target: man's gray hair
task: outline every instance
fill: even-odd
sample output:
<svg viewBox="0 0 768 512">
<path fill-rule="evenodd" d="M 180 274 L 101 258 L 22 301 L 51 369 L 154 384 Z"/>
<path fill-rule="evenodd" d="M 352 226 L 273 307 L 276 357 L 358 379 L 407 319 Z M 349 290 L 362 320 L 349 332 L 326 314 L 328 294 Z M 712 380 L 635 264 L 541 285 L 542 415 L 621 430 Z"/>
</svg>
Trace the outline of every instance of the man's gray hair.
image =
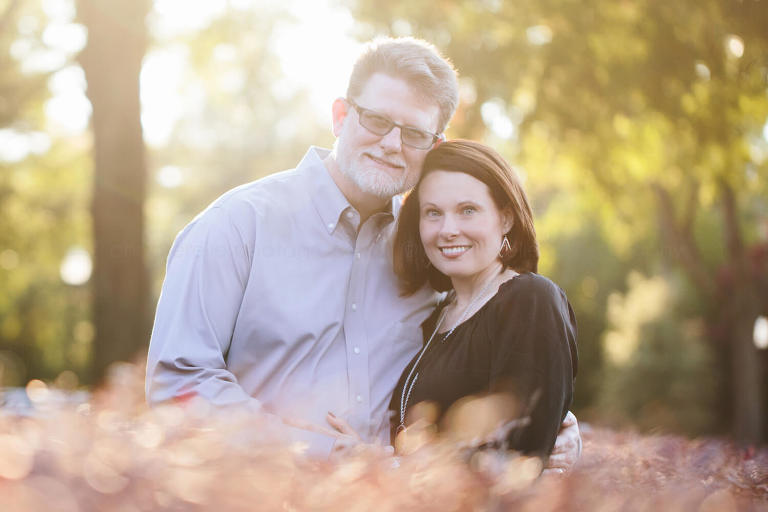
<svg viewBox="0 0 768 512">
<path fill-rule="evenodd" d="M 442 133 L 456 110 L 458 103 L 458 86 L 457 73 L 450 61 L 441 55 L 433 45 L 423 40 L 410 37 L 400 38 L 378 38 L 367 44 L 353 66 L 347 91 L 347 97 L 353 99 L 360 95 L 370 77 L 376 73 L 382 73 L 404 80 L 414 88 L 417 95 L 421 100 L 436 102 L 439 108 L 438 133 Z"/>
</svg>

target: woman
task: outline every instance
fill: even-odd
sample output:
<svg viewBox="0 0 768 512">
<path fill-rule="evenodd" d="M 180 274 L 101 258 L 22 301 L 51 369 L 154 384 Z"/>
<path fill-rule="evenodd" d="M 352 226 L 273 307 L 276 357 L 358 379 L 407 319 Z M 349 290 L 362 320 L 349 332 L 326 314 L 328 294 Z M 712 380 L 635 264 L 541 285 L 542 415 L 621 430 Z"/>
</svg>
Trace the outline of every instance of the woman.
<svg viewBox="0 0 768 512">
<path fill-rule="evenodd" d="M 539 255 L 530 206 L 519 180 L 506 162 L 493 150 L 476 142 L 457 140 L 441 144 L 427 155 L 420 180 L 401 208 L 394 244 L 394 266 L 407 295 L 427 284 L 438 291 L 448 291 L 446 298 L 423 324 L 424 347 L 403 371 L 389 406 L 393 414 L 393 436 L 415 422 L 416 403 L 433 403 L 434 418 L 429 418 L 441 429 L 457 428 L 449 423 L 467 396 L 502 396 L 506 399 L 493 402 L 492 410 L 498 414 L 496 436 L 484 438 L 485 443 L 545 458 L 551 452 L 558 430 L 572 399 L 577 364 L 575 316 L 561 288 L 536 273 Z"/>
</svg>

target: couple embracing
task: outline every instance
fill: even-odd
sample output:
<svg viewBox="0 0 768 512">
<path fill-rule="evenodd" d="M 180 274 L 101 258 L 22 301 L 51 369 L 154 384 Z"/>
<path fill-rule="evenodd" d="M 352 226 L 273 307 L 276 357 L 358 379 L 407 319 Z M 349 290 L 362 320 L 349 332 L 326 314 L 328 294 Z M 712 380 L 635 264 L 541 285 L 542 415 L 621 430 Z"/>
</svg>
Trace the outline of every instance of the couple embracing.
<svg viewBox="0 0 768 512">
<path fill-rule="evenodd" d="M 493 149 L 472 141 L 445 141 L 442 134 L 458 103 L 457 72 L 429 43 L 411 38 L 377 40 L 367 46 L 354 65 L 346 96 L 332 103 L 334 149 L 310 148 L 297 167 L 233 189 L 218 199 L 179 233 L 170 252 L 149 349 L 146 390 L 151 405 L 195 394 L 216 405 L 250 409 L 282 419 L 293 439 L 305 441 L 311 454 L 324 457 L 349 441 L 391 444 L 418 419 L 418 403 L 432 403 L 434 424 L 441 429 L 452 406 L 466 397 L 496 394 L 510 398 L 497 402 L 503 434 L 484 441 L 483 447 L 538 455 L 553 472 L 569 467 L 579 455 L 580 439 L 574 416 L 569 413 L 577 364 L 575 318 L 562 289 L 536 273 L 539 256 L 530 204 L 514 171 Z M 400 194 L 412 190 L 402 202 Z"/>
</svg>

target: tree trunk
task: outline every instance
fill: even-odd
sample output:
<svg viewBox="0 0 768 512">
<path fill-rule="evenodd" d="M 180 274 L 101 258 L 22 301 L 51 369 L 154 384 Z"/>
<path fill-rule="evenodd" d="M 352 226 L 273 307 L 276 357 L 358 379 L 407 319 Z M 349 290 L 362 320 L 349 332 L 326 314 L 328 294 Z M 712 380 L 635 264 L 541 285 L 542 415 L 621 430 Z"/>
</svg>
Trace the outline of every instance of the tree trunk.
<svg viewBox="0 0 768 512">
<path fill-rule="evenodd" d="M 706 266 L 694 239 L 692 217 L 686 213 L 684 223 L 676 217 L 672 195 L 658 184 L 651 185 L 657 200 L 662 243 L 671 257 L 684 271 L 703 297 L 712 297 L 711 346 L 718 353 L 723 376 L 726 380 L 718 409 L 728 416 L 723 423 L 729 426 L 734 438 L 742 442 L 757 443 L 766 438 L 766 394 L 763 384 L 765 380 L 763 358 L 753 343 L 753 328 L 755 320 L 763 309 L 762 286 L 756 277 L 760 270 L 752 267 L 747 257 L 739 228 L 736 199 L 732 188 L 723 180 L 719 184 L 722 205 L 723 233 L 727 263 L 716 280 Z"/>
<path fill-rule="evenodd" d="M 732 431 L 735 439 L 749 443 L 758 443 L 764 440 L 765 416 L 765 391 L 763 385 L 765 379 L 761 355 L 753 341 L 753 329 L 754 323 L 760 312 L 760 304 L 750 285 L 746 284 L 742 287 L 734 288 L 723 313 L 727 316 L 725 323 L 729 328 L 729 339 L 731 351 L 732 409 Z"/>
<path fill-rule="evenodd" d="M 723 237 L 729 262 L 730 272 L 733 287 L 726 300 L 727 304 L 725 308 L 726 318 L 724 324 L 728 327 L 731 349 L 733 435 L 737 440 L 752 443 L 760 442 L 763 437 L 763 425 L 765 412 L 762 367 L 762 361 L 753 339 L 753 325 L 760 312 L 760 294 L 757 288 L 758 282 L 752 274 L 753 269 L 747 257 L 740 228 L 736 196 L 731 185 L 723 179 L 718 182 L 721 198 L 723 225 Z"/>
<path fill-rule="evenodd" d="M 98 381 L 112 362 L 132 359 L 149 338 L 148 278 L 144 252 L 144 225 L 143 210 L 146 187 L 146 165 L 140 118 L 139 75 L 146 44 L 145 18 L 149 8 L 149 0 L 78 0 L 78 15 L 88 29 L 88 43 L 80 58 L 88 82 L 88 94 L 93 110 L 92 121 L 94 170 L 92 208 L 93 230 L 93 315 L 96 335 L 92 355 L 92 377 Z"/>
</svg>

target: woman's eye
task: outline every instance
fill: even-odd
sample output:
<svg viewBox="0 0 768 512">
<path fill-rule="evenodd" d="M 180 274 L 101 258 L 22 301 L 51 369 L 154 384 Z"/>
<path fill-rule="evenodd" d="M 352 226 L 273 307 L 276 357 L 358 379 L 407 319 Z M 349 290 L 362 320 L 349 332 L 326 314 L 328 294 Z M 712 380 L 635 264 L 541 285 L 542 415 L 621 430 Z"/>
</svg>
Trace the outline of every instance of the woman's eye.
<svg viewBox="0 0 768 512">
<path fill-rule="evenodd" d="M 440 212 L 438 210 L 432 209 L 430 209 L 425 211 L 425 216 L 430 217 L 434 217 L 439 216 Z"/>
<path fill-rule="evenodd" d="M 476 212 L 476 210 L 474 207 L 468 206 L 463 208 L 462 212 L 467 215 L 472 214 Z"/>
</svg>

